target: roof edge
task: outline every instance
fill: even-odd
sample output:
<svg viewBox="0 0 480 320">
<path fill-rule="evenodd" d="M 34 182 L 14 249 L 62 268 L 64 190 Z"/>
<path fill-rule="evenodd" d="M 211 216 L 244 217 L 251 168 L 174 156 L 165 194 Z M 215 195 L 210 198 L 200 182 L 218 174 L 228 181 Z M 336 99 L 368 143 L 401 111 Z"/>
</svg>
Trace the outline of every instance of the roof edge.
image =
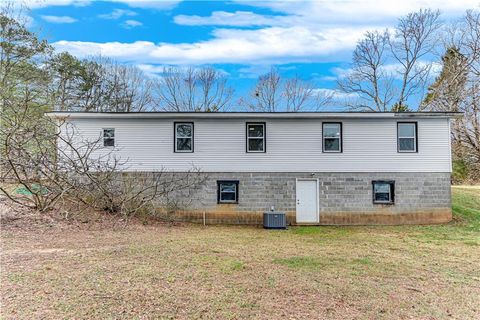
<svg viewBox="0 0 480 320">
<path fill-rule="evenodd" d="M 80 112 L 58 111 L 44 113 L 51 118 L 67 118 L 78 119 L 82 118 L 97 119 L 123 119 L 173 118 L 181 119 L 182 118 L 275 118 L 296 119 L 319 118 L 423 118 L 427 117 L 444 118 L 455 118 L 460 117 L 464 114 L 460 112 L 354 112 L 350 111 L 340 112 L 328 112 L 324 111 L 318 112 L 163 112 Z"/>
</svg>

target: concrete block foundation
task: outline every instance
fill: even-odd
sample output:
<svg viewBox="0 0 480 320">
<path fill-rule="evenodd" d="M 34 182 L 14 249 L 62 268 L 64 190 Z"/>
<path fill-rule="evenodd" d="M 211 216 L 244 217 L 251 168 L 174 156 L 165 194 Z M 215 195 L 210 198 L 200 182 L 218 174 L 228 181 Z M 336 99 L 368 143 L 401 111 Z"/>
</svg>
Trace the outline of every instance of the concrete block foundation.
<svg viewBox="0 0 480 320">
<path fill-rule="evenodd" d="M 451 205 L 450 172 L 434 173 L 406 173 L 402 172 L 380 173 L 318 173 L 205 173 L 208 177 L 200 189 L 191 194 L 192 198 L 188 207 L 173 213 L 173 219 L 202 223 L 205 215 L 206 224 L 262 224 L 262 213 L 274 206 L 276 210 L 287 213 L 287 224 L 296 225 L 296 179 L 314 178 L 319 180 L 319 225 L 384 225 L 407 224 L 431 224 L 448 222 L 452 219 Z M 395 180 L 395 204 L 384 205 L 373 203 L 372 180 Z M 239 180 L 238 204 L 217 204 L 217 180 Z"/>
</svg>

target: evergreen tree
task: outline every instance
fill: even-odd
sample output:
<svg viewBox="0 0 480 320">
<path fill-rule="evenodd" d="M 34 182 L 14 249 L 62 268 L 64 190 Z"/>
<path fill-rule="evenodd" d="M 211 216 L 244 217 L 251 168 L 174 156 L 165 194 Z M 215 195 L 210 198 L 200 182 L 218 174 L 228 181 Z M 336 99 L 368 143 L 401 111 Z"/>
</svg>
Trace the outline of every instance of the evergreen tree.
<svg viewBox="0 0 480 320">
<path fill-rule="evenodd" d="M 422 103 L 421 109 L 435 111 L 460 111 L 460 103 L 462 102 L 468 78 L 468 71 L 469 71 L 467 58 L 463 55 L 457 47 L 449 47 L 442 58 L 442 69 L 435 81 L 428 89 L 427 95 Z"/>
</svg>

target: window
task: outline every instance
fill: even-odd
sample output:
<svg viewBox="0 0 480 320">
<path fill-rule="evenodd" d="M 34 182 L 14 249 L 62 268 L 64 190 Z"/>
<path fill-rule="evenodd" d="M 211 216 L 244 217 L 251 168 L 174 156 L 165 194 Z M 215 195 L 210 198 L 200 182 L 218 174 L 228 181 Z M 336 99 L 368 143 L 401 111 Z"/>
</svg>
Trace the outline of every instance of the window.
<svg viewBox="0 0 480 320">
<path fill-rule="evenodd" d="M 266 152 L 265 137 L 266 137 L 265 130 L 265 123 L 247 123 L 247 152 Z"/>
<path fill-rule="evenodd" d="M 394 202 L 394 185 L 395 185 L 394 181 L 373 181 L 373 203 L 386 204 L 393 204 Z"/>
<path fill-rule="evenodd" d="M 238 203 L 238 189 L 239 181 L 231 180 L 220 180 L 222 181 L 217 181 L 217 202 L 220 203 Z"/>
<path fill-rule="evenodd" d="M 397 144 L 398 148 L 398 152 L 417 152 L 417 122 L 398 122 L 397 125 L 397 135 L 398 139 Z"/>
<path fill-rule="evenodd" d="M 113 128 L 104 128 L 103 131 L 103 143 L 104 147 L 114 147 L 115 145 L 115 129 Z"/>
<path fill-rule="evenodd" d="M 322 126 L 323 138 L 323 152 L 342 152 L 342 123 L 328 123 L 324 122 Z"/>
<path fill-rule="evenodd" d="M 194 124 L 191 122 L 175 122 L 174 125 L 175 131 L 174 152 L 193 152 L 194 148 L 194 143 L 193 139 L 194 131 Z"/>
</svg>

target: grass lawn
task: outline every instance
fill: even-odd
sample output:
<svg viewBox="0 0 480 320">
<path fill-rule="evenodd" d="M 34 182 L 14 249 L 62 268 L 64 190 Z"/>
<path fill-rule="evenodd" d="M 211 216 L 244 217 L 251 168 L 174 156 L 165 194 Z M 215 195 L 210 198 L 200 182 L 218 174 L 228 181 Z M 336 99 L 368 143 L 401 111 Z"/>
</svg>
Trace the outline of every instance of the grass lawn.
<svg viewBox="0 0 480 320">
<path fill-rule="evenodd" d="M 181 225 L 171 227 L 164 225 L 144 226 L 136 224 L 120 230 L 106 229 L 89 230 L 81 227 L 28 229 L 4 228 L 1 233 L 2 242 L 1 299 L 2 305 L 0 319 L 121 318 L 129 319 L 188 318 L 242 319 L 247 318 L 269 319 L 273 318 L 382 319 L 480 319 L 480 188 L 453 187 L 455 221 L 446 225 L 428 226 L 342 227 L 298 227 L 283 231 L 268 231 L 254 227 Z"/>
</svg>

